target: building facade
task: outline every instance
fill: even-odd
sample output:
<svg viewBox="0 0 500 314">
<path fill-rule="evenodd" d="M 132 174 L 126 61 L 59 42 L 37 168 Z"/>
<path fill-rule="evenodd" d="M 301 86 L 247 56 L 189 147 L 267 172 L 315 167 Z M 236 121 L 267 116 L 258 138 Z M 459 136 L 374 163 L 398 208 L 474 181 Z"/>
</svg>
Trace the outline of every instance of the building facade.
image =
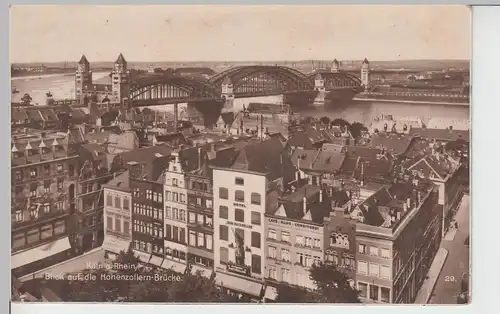
<svg viewBox="0 0 500 314">
<path fill-rule="evenodd" d="M 104 207 L 104 238 L 103 247 L 105 251 L 105 258 L 114 261 L 121 251 L 127 252 L 132 241 L 132 196 L 129 181 L 129 171 L 119 175 L 103 186 L 105 202 Z"/>
<path fill-rule="evenodd" d="M 260 297 L 265 270 L 265 241 L 264 237 L 265 233 L 264 218 L 266 203 L 267 177 L 261 173 L 224 168 L 213 168 L 214 242 L 214 265 L 216 273 L 216 282 L 224 288 L 254 297 Z"/>
<path fill-rule="evenodd" d="M 169 164 L 163 175 L 164 203 L 164 234 L 165 262 L 168 267 L 179 273 L 184 273 L 187 266 L 187 208 L 187 189 L 183 166 L 180 160 L 179 151 L 175 151 L 170 155 L 174 158 Z"/>
<path fill-rule="evenodd" d="M 160 267 L 163 262 L 165 252 L 164 241 L 164 196 L 163 185 L 160 178 L 159 182 L 141 176 L 141 172 L 136 170 L 142 165 L 131 163 L 131 168 L 130 185 L 132 192 L 132 245 L 134 252 L 138 257 L 142 263 Z"/>
<path fill-rule="evenodd" d="M 76 220 L 78 233 L 77 236 L 78 249 L 80 253 L 88 251 L 102 245 L 104 238 L 103 212 L 104 210 L 104 196 L 103 185 L 110 181 L 113 177 L 108 168 L 107 153 L 104 148 L 97 144 L 82 144 L 79 150 L 80 167 L 78 173 L 76 210 Z"/>
<path fill-rule="evenodd" d="M 37 134 L 32 133 L 12 138 L 11 154 L 11 187 L 12 205 L 11 209 L 12 225 L 12 234 L 11 269 L 16 276 L 22 276 L 55 264 L 64 260 L 74 253 L 72 249 L 72 236 L 75 231 L 74 218 L 75 207 L 78 158 L 77 152 L 67 133 Z"/>
<path fill-rule="evenodd" d="M 383 303 L 413 303 L 431 264 L 440 245 L 441 237 L 442 206 L 438 206 L 438 188 L 432 187 L 415 191 L 412 197 L 400 198 L 404 201 L 399 201 L 385 197 L 382 190 L 367 199 L 351 213 L 351 218 L 358 219 L 356 227 L 356 239 L 357 251 L 356 255 L 357 269 L 356 280 L 361 299 L 366 302 Z M 371 219 L 376 216 L 374 201 L 381 203 L 383 199 L 390 200 L 385 205 L 381 204 L 379 208 L 390 208 L 381 225 L 371 223 L 365 214 L 369 211 L 374 211 L 375 215 Z"/>
<path fill-rule="evenodd" d="M 188 261 L 191 266 L 192 272 L 200 271 L 204 275 L 211 276 L 214 268 L 214 240 L 213 236 L 214 232 L 213 225 L 214 221 L 213 200 L 213 191 L 211 179 L 207 169 L 199 169 L 202 170 L 195 173 L 187 173 L 185 177 L 187 189 L 187 224 L 188 242 L 187 253 Z M 198 154 L 203 154 L 200 147 Z"/>
</svg>

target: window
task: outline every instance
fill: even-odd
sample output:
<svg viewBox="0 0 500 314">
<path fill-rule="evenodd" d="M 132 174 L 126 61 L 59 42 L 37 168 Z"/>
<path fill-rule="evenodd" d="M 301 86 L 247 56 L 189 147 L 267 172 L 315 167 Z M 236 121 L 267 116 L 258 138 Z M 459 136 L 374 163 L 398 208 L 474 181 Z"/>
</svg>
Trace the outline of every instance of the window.
<svg viewBox="0 0 500 314">
<path fill-rule="evenodd" d="M 244 191 L 238 190 L 236 190 L 234 195 L 235 201 L 240 202 L 244 202 L 245 200 Z"/>
<path fill-rule="evenodd" d="M 130 222 L 128 221 L 124 221 L 123 224 L 124 228 L 123 226 L 123 232 L 124 234 L 129 235 L 130 233 Z"/>
<path fill-rule="evenodd" d="M 117 208 L 121 209 L 121 198 L 119 197 L 115 197 L 115 208 Z"/>
<path fill-rule="evenodd" d="M 204 224 L 204 216 L 201 214 L 197 214 L 197 224 L 202 225 Z"/>
<path fill-rule="evenodd" d="M 305 237 L 305 246 L 310 247 L 312 247 L 312 239 L 308 237 Z"/>
<path fill-rule="evenodd" d="M 106 205 L 109 206 L 113 206 L 113 199 L 111 195 L 109 193 L 106 198 Z"/>
<path fill-rule="evenodd" d="M 387 303 L 391 302 L 390 301 L 390 289 L 386 287 L 380 287 L 381 289 L 381 296 L 380 301 Z"/>
<path fill-rule="evenodd" d="M 47 224 L 49 225 L 42 226 L 41 231 L 41 237 L 42 239 L 46 239 L 52 237 L 53 233 L 52 226 L 51 224 Z"/>
<path fill-rule="evenodd" d="M 190 223 L 194 224 L 196 221 L 196 214 L 192 212 L 189 212 L 189 216 L 188 214 L 189 219 L 189 223 Z"/>
<path fill-rule="evenodd" d="M 370 299 L 377 301 L 378 301 L 379 297 L 379 286 L 371 284 L 370 287 Z"/>
<path fill-rule="evenodd" d="M 260 255 L 252 254 L 251 259 L 251 271 L 252 273 L 261 274 L 261 257 Z"/>
<path fill-rule="evenodd" d="M 251 224 L 256 225 L 261 225 L 261 214 L 259 212 L 253 211 L 251 213 Z"/>
<path fill-rule="evenodd" d="M 37 176 L 37 169 L 35 168 L 31 168 L 30 171 L 30 177 L 32 178 L 36 178 Z"/>
<path fill-rule="evenodd" d="M 206 206 L 208 209 L 212 209 L 213 207 L 213 201 L 211 199 L 207 199 L 206 202 Z"/>
<path fill-rule="evenodd" d="M 223 263 L 228 263 L 229 261 L 229 253 L 228 249 L 224 247 L 220 247 L 220 262 Z"/>
<path fill-rule="evenodd" d="M 305 266 L 307 267 L 311 267 L 313 262 L 312 256 L 308 255 L 305 255 Z"/>
<path fill-rule="evenodd" d="M 172 180 L 172 186 L 173 186 L 177 187 L 178 185 L 178 179 L 174 178 Z"/>
<path fill-rule="evenodd" d="M 33 229 L 28 231 L 27 237 L 27 241 L 29 244 L 32 243 L 36 242 L 40 240 L 40 233 L 38 227 L 37 229 Z"/>
<path fill-rule="evenodd" d="M 317 265 L 319 265 L 321 262 L 321 258 L 317 256 L 314 256 L 313 259 L 313 263 Z"/>
<path fill-rule="evenodd" d="M 378 248 L 376 247 L 370 246 L 370 255 L 374 256 L 378 256 Z"/>
<path fill-rule="evenodd" d="M 273 258 L 271 259 L 276 259 L 277 255 L 276 257 L 276 252 L 277 252 L 276 248 L 272 246 L 268 246 L 268 257 Z"/>
<path fill-rule="evenodd" d="M 204 234 L 202 233 L 198 233 L 197 244 L 198 247 L 205 247 L 204 238 Z"/>
<path fill-rule="evenodd" d="M 239 177 L 235 178 L 235 185 L 244 185 L 244 179 Z"/>
<path fill-rule="evenodd" d="M 209 215 L 205 216 L 205 221 L 206 219 L 205 223 L 207 226 L 212 227 L 213 223 L 213 217 L 212 215 Z"/>
<path fill-rule="evenodd" d="M 18 248 L 23 246 L 26 244 L 26 240 L 24 232 L 19 233 L 15 234 L 14 234 L 12 238 L 12 247 L 14 248 Z"/>
<path fill-rule="evenodd" d="M 210 234 L 205 234 L 205 237 L 206 249 L 211 250 L 213 250 L 213 236 Z"/>
<path fill-rule="evenodd" d="M 268 239 L 276 240 L 277 239 L 276 235 L 276 231 L 271 229 L 269 229 L 268 232 Z"/>
<path fill-rule="evenodd" d="M 17 211 L 16 212 L 16 221 L 19 222 L 23 221 L 23 211 L 19 210 Z"/>
<path fill-rule="evenodd" d="M 366 254 L 366 245 L 363 244 L 359 244 L 358 247 L 358 252 L 362 254 Z"/>
<path fill-rule="evenodd" d="M 237 208 L 235 208 L 235 220 L 239 222 L 244 222 L 244 210 Z"/>
<path fill-rule="evenodd" d="M 115 231 L 117 232 L 121 232 L 121 219 L 119 218 L 115 218 Z"/>
<path fill-rule="evenodd" d="M 32 197 L 36 197 L 37 195 L 37 184 L 31 184 L 30 189 L 30 196 Z"/>
<path fill-rule="evenodd" d="M 63 171 L 63 166 L 62 164 L 58 164 L 56 167 L 56 172 L 58 173 L 62 173 Z"/>
<path fill-rule="evenodd" d="M 360 297 L 362 298 L 366 298 L 368 294 L 368 285 L 366 283 L 358 282 L 358 289 L 360 292 Z"/>
<path fill-rule="evenodd" d="M 281 234 L 281 241 L 283 242 L 290 243 L 290 236 L 289 232 L 282 231 Z"/>
<path fill-rule="evenodd" d="M 305 261 L 304 254 L 299 252 L 298 254 L 297 252 L 297 263 L 303 265 L 305 265 Z"/>
<path fill-rule="evenodd" d="M 390 279 L 391 276 L 390 271 L 390 267 L 386 265 L 380 265 L 380 278 L 385 279 Z"/>
<path fill-rule="evenodd" d="M 358 273 L 361 274 L 367 274 L 368 270 L 367 262 L 363 261 L 358 261 Z"/>
<path fill-rule="evenodd" d="M 181 193 L 179 195 L 179 200 L 181 203 L 185 203 L 185 194 Z"/>
<path fill-rule="evenodd" d="M 23 172 L 21 170 L 17 170 L 15 173 L 16 182 L 17 181 L 22 181 L 23 179 Z"/>
<path fill-rule="evenodd" d="M 51 204 L 47 203 L 43 205 L 44 211 L 44 213 L 50 213 L 50 205 Z"/>
<path fill-rule="evenodd" d="M 313 245 L 315 248 L 320 248 L 321 244 L 321 241 L 318 239 L 313 239 L 314 242 Z"/>
<path fill-rule="evenodd" d="M 62 179 L 57 179 L 57 189 L 59 190 L 63 190 L 64 186 L 64 179 L 60 178 Z"/>
<path fill-rule="evenodd" d="M 281 271 L 281 277 L 282 281 L 286 282 L 290 282 L 290 270 L 286 269 L 283 268 Z"/>
<path fill-rule="evenodd" d="M 179 220 L 184 221 L 186 221 L 186 211 L 181 209 L 180 211 L 179 209 Z"/>
<path fill-rule="evenodd" d="M 196 232 L 192 230 L 190 230 L 189 233 L 189 245 L 192 246 L 196 246 Z"/>
<path fill-rule="evenodd" d="M 228 227 L 224 225 L 220 225 L 220 240 L 223 240 L 228 241 Z"/>
<path fill-rule="evenodd" d="M 389 249 L 383 248 L 382 247 L 380 252 L 381 257 L 386 258 L 390 258 L 390 253 Z"/>
<path fill-rule="evenodd" d="M 224 206 L 220 206 L 219 209 L 219 218 L 228 219 L 228 207 Z"/>
<path fill-rule="evenodd" d="M 74 165 L 70 164 L 68 168 L 69 176 L 74 176 L 75 170 L 75 169 Z"/>
<path fill-rule="evenodd" d="M 179 202 L 179 196 L 177 192 L 172 192 L 172 201 L 177 202 Z"/>
<path fill-rule="evenodd" d="M 258 232 L 252 232 L 251 235 L 251 246 L 257 248 L 261 248 L 261 234 Z"/>
<path fill-rule="evenodd" d="M 172 214 L 171 207 L 166 207 L 165 213 L 165 217 L 169 219 L 172 219 Z"/>
<path fill-rule="evenodd" d="M 290 251 L 286 249 L 281 249 L 281 256 L 282 260 L 286 262 L 290 262 L 291 261 L 290 256 Z"/>
<path fill-rule="evenodd" d="M 50 193 L 50 188 L 51 182 L 50 180 L 46 180 L 45 182 L 44 180 L 44 193 Z"/>
<path fill-rule="evenodd" d="M 251 204 L 257 205 L 261 205 L 261 195 L 258 193 L 254 193 L 256 192 L 252 193 L 251 194 Z"/>
<path fill-rule="evenodd" d="M 304 245 L 304 237 L 300 235 L 297 235 L 296 238 L 296 244 L 300 245 Z"/>
<path fill-rule="evenodd" d="M 379 277 L 380 273 L 379 275 L 380 269 L 380 264 L 370 263 L 370 276 Z"/>
<path fill-rule="evenodd" d="M 228 198 L 228 189 L 226 188 L 221 187 L 220 189 L 219 187 L 219 197 L 220 199 L 224 199 L 227 200 Z"/>
<path fill-rule="evenodd" d="M 276 276 L 276 268 L 271 266 L 268 269 L 268 278 L 276 280 L 277 279 Z"/>
<path fill-rule="evenodd" d="M 196 197 L 196 205 L 201 206 L 202 200 L 199 196 L 197 199 Z"/>
</svg>

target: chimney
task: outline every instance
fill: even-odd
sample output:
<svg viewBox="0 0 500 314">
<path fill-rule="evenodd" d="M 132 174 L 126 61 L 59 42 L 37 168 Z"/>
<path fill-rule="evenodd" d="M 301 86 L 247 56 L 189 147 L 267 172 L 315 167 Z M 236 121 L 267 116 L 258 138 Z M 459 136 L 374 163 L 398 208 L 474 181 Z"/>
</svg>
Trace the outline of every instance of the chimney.
<svg viewBox="0 0 500 314">
<path fill-rule="evenodd" d="M 319 194 L 319 202 L 320 204 L 323 200 L 323 193 L 322 189 L 320 189 Z"/>
<path fill-rule="evenodd" d="M 307 199 L 305 195 L 303 198 L 303 209 L 304 215 L 307 211 Z"/>
<path fill-rule="evenodd" d="M 408 197 L 406 201 L 406 204 L 405 204 L 407 208 L 410 208 L 411 204 L 411 199 Z"/>
<path fill-rule="evenodd" d="M 363 186 L 364 186 L 364 162 L 361 162 L 361 180 L 360 185 Z"/>
<path fill-rule="evenodd" d="M 401 212 L 398 211 L 396 214 L 396 219 L 399 221 L 401 218 Z M 405 211 L 406 213 L 406 210 Z"/>
</svg>

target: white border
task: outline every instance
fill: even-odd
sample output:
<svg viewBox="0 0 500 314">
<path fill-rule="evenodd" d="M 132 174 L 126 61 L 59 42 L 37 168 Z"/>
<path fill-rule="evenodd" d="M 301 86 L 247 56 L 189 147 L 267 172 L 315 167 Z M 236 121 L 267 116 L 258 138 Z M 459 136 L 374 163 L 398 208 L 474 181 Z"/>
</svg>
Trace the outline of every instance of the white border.
<svg viewBox="0 0 500 314">
<path fill-rule="evenodd" d="M 500 299 L 498 284 L 499 280 L 498 261 L 500 260 L 497 239 L 499 203 L 496 199 L 499 192 L 497 188 L 500 179 L 499 162 L 500 155 L 499 142 L 496 138 L 500 119 L 500 7 L 483 7 L 473 7 L 472 109 L 472 160 L 473 166 L 472 181 L 473 185 L 472 192 L 472 243 L 473 252 L 472 291 L 472 304 L 468 306 L 405 306 L 404 313 L 420 313 L 424 312 L 445 313 L 495 313 Z M 211 306 L 210 311 L 216 311 L 222 314 L 238 311 L 241 313 L 259 311 L 263 313 L 311 310 L 318 312 L 330 313 L 336 311 L 355 313 L 401 313 L 401 306 L 338 306 L 334 309 L 327 305 L 301 305 L 285 306 L 261 305 L 257 306 L 229 305 L 158 305 L 137 304 L 131 305 L 103 304 L 63 304 L 45 303 L 43 304 L 11 304 L 11 311 L 15 314 L 26 314 L 30 313 L 45 314 L 64 313 L 81 314 L 98 314 L 119 311 L 123 314 L 152 311 L 205 311 L 207 306 Z"/>
</svg>

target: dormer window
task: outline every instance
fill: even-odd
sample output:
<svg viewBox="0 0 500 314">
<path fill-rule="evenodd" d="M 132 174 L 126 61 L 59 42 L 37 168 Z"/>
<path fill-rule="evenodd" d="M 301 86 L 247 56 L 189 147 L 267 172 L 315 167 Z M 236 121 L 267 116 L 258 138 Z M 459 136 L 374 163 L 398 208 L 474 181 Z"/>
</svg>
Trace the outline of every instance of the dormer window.
<svg viewBox="0 0 500 314">
<path fill-rule="evenodd" d="M 172 186 L 173 186 L 177 187 L 178 185 L 178 179 L 174 178 L 172 180 Z"/>
<path fill-rule="evenodd" d="M 238 185 L 244 185 L 244 179 L 239 177 L 238 176 L 235 180 L 235 184 Z"/>
</svg>

